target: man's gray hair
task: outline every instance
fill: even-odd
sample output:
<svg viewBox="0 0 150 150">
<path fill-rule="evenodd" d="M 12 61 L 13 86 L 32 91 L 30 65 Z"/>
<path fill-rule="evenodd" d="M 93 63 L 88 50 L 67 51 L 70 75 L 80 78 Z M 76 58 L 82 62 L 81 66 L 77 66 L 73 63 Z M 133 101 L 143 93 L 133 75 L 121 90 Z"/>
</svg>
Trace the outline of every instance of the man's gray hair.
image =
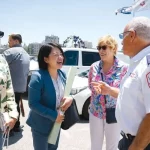
<svg viewBox="0 0 150 150">
<path fill-rule="evenodd" d="M 128 29 L 132 29 L 136 31 L 137 36 L 138 36 L 146 41 L 149 41 L 150 43 L 150 19 L 146 17 L 136 17 L 134 18 L 130 21 L 128 25 Z"/>
</svg>

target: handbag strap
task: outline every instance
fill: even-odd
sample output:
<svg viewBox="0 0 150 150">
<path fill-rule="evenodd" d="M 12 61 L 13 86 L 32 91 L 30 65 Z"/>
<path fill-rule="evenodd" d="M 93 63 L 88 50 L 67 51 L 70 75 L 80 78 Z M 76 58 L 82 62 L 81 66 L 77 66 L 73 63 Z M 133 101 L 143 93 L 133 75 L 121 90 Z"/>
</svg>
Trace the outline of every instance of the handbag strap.
<svg viewBox="0 0 150 150">
<path fill-rule="evenodd" d="M 104 81 L 103 74 L 101 72 L 100 75 L 101 73 L 101 78 L 104 83 Z M 107 103 L 106 99 L 106 95 L 102 95 L 104 96 L 105 104 Z"/>
<path fill-rule="evenodd" d="M 2 135 L 3 140 L 2 144 L 2 148 L 4 148 L 5 144 L 6 141 L 6 149 L 8 149 L 9 143 L 9 137 L 10 131 L 10 127 L 7 127 L 6 131 L 7 129 L 7 133 L 3 133 L 3 137 Z"/>
<path fill-rule="evenodd" d="M 102 81 L 104 82 L 103 72 L 102 74 L 101 70 L 102 68 L 100 64 L 101 62 L 100 60 L 99 65 L 99 73 L 101 76 Z M 104 96 L 105 104 L 107 104 L 106 97 L 106 95 L 102 95 Z"/>
</svg>

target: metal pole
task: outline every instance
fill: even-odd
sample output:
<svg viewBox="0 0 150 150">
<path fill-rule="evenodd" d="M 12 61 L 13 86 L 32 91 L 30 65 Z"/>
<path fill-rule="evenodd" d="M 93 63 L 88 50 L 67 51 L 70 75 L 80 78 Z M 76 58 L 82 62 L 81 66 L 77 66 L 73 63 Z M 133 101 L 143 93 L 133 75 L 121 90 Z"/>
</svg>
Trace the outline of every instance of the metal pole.
<svg viewBox="0 0 150 150">
<path fill-rule="evenodd" d="M 133 19 L 135 16 L 135 12 L 133 10 Z"/>
<path fill-rule="evenodd" d="M 133 19 L 135 16 L 135 12 L 133 10 Z M 135 3 L 135 0 L 132 1 Z"/>
</svg>

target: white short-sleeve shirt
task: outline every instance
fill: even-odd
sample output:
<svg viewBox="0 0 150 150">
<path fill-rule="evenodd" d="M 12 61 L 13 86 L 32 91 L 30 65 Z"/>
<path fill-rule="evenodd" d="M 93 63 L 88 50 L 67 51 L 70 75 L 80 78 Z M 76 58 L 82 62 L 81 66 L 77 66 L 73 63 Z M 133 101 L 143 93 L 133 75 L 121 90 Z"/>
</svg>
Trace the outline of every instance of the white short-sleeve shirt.
<svg viewBox="0 0 150 150">
<path fill-rule="evenodd" d="M 131 59 L 129 68 L 121 83 L 119 96 L 118 96 L 116 108 L 116 117 L 122 131 L 127 134 L 128 133 L 135 136 L 136 135 L 141 122 L 147 113 L 150 113 L 150 66 L 148 66 L 146 57 L 150 52 L 150 46 L 148 46 L 148 47 L 144 49 Z"/>
</svg>

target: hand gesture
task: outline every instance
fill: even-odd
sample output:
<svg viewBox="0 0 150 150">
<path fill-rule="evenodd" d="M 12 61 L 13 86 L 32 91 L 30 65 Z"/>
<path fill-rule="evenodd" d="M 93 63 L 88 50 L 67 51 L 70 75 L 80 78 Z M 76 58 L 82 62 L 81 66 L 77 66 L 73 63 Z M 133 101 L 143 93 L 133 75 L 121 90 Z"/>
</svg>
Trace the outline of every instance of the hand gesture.
<svg viewBox="0 0 150 150">
<path fill-rule="evenodd" d="M 109 93 L 111 89 L 111 87 L 106 83 L 102 81 L 98 81 L 100 82 L 91 82 L 91 84 L 97 94 L 108 95 L 109 95 Z"/>
<path fill-rule="evenodd" d="M 63 105 L 62 103 L 61 109 L 62 111 L 66 111 L 70 106 L 72 104 L 73 98 L 71 97 L 65 97 L 62 99 Z"/>
<path fill-rule="evenodd" d="M 7 129 L 5 132 L 8 132 L 8 130 L 11 130 L 14 126 L 17 120 L 18 119 L 12 118 L 11 118 L 3 125 L 8 128 Z"/>
</svg>

